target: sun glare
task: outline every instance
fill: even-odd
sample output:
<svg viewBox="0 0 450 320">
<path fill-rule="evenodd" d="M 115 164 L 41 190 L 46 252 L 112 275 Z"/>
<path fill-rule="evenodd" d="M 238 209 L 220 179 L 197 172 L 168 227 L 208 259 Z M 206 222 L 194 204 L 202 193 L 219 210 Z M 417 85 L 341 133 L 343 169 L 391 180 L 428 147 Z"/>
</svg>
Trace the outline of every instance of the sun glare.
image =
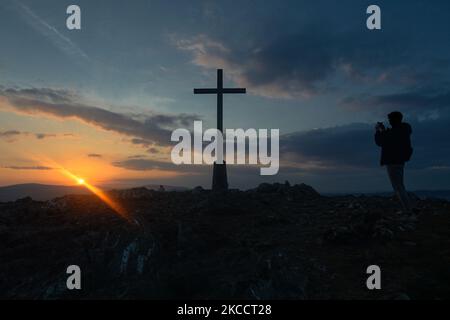
<svg viewBox="0 0 450 320">
<path fill-rule="evenodd" d="M 108 205 L 111 208 L 125 219 L 130 220 L 130 218 L 127 214 L 124 208 L 117 202 L 109 197 L 107 194 L 97 187 L 94 186 L 87 182 L 82 178 L 76 176 L 66 169 L 62 168 L 59 170 L 66 176 L 71 178 L 77 182 L 78 184 L 83 186 L 89 190 Z"/>
<path fill-rule="evenodd" d="M 46 166 L 58 168 L 58 171 L 65 176 L 76 182 L 79 186 L 83 186 L 99 198 L 113 210 L 129 222 L 133 222 L 130 216 L 123 206 L 115 199 L 111 197 L 108 193 L 93 185 L 84 179 L 72 173 L 68 170 L 63 167 L 53 160 L 48 158 L 40 159 L 43 157 L 36 157 L 39 161 L 45 164 Z"/>
</svg>

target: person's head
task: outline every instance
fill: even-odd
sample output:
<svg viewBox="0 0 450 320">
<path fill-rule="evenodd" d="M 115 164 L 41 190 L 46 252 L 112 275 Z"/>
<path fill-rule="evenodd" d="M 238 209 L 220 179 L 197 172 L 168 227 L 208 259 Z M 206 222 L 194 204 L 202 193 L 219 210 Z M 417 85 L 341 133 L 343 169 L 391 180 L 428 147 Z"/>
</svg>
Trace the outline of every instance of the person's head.
<svg viewBox="0 0 450 320">
<path fill-rule="evenodd" d="M 402 113 L 397 111 L 395 111 L 388 114 L 388 116 L 389 122 L 392 127 L 400 125 L 402 123 L 403 117 Z"/>
</svg>

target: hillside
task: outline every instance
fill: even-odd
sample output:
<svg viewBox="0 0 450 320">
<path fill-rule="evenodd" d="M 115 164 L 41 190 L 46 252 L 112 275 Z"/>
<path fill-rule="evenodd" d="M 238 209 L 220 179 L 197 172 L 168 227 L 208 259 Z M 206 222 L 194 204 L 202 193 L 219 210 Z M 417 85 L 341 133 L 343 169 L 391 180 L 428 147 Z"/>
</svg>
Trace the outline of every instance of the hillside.
<svg viewBox="0 0 450 320">
<path fill-rule="evenodd" d="M 62 196 L 72 194 L 89 194 L 90 192 L 85 188 L 81 186 L 70 186 L 56 185 L 34 184 L 20 184 L 8 186 L 0 187 L 0 202 L 14 201 L 14 200 L 27 197 L 30 197 L 36 200 L 43 201 Z"/>
<path fill-rule="evenodd" d="M 23 198 L 30 197 L 35 200 L 40 201 L 45 201 L 60 197 L 67 195 L 91 194 L 85 187 L 77 185 L 73 186 L 37 184 L 33 183 L 30 184 L 22 184 L 0 187 L 0 202 L 14 201 Z M 179 191 L 186 190 L 186 188 L 164 185 L 165 190 L 170 191 Z M 144 185 L 145 188 L 153 190 L 158 190 L 161 185 L 150 185 Z M 108 187 L 105 189 L 115 189 L 112 187 Z"/>
<path fill-rule="evenodd" d="M 25 199 L 0 205 L 0 298 L 60 299 L 125 298 L 173 299 L 177 298 L 202 299 L 226 298 L 269 299 L 450 299 L 450 202 L 438 200 L 418 200 L 419 214 L 411 216 L 399 213 L 395 199 L 372 196 L 347 196 L 323 197 L 307 185 L 263 184 L 256 189 L 216 194 L 198 188 L 180 192 L 159 192 L 142 188 L 113 192 L 109 195 L 127 209 L 129 221 L 120 217 L 93 195 L 73 195 L 42 202 Z M 66 267 L 72 264 L 80 265 L 83 276 L 83 290 L 76 292 L 66 290 Z M 380 265 L 382 272 L 382 290 L 369 291 L 366 287 L 366 267 L 372 264 Z"/>
</svg>

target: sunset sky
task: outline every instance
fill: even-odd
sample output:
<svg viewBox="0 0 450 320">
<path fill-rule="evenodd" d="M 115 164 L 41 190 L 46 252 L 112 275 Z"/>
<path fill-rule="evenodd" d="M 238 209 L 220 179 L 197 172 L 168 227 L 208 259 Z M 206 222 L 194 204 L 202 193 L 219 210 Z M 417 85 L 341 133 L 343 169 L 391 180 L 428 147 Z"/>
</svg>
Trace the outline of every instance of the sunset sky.
<svg viewBox="0 0 450 320">
<path fill-rule="evenodd" d="M 224 97 L 224 127 L 229 128 L 280 128 L 280 174 L 270 177 L 260 177 L 259 169 L 246 166 L 229 166 L 230 187 L 248 188 L 264 181 L 307 183 L 324 192 L 361 192 L 390 190 L 388 180 L 379 163 L 379 151 L 373 142 L 373 125 L 394 110 L 402 111 L 413 127 L 414 158 L 407 166 L 407 186 L 411 189 L 450 189 L 450 1 L 375 1 L 382 9 L 382 30 L 370 31 L 366 28 L 366 9 L 373 1 L 232 1 L 69 0 L 1 0 L 0 9 L 0 185 L 25 183 L 70 184 L 76 183 L 60 173 L 62 167 L 96 185 L 125 187 L 152 184 L 210 187 L 211 168 L 204 166 L 174 166 L 170 161 L 170 134 L 174 128 L 193 128 L 193 120 L 202 119 L 206 128 L 215 127 L 216 96 L 193 96 L 193 87 L 211 87 L 215 85 L 217 68 L 223 68 L 227 87 L 247 87 L 247 94 Z M 66 8 L 71 4 L 80 5 L 82 12 L 82 30 L 66 30 Z"/>
</svg>

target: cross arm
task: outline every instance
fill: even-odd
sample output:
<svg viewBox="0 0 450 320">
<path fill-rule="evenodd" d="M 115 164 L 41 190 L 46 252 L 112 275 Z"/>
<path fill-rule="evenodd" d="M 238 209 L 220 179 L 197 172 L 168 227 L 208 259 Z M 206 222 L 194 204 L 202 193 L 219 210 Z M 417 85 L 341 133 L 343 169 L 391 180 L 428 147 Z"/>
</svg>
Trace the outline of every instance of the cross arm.
<svg viewBox="0 0 450 320">
<path fill-rule="evenodd" d="M 239 94 L 245 94 L 246 92 L 246 88 L 226 88 L 222 89 L 222 91 L 224 94 L 234 93 Z"/>
<path fill-rule="evenodd" d="M 213 88 L 202 88 L 200 89 L 194 89 L 194 94 L 217 94 L 218 92 L 218 90 Z"/>
</svg>

